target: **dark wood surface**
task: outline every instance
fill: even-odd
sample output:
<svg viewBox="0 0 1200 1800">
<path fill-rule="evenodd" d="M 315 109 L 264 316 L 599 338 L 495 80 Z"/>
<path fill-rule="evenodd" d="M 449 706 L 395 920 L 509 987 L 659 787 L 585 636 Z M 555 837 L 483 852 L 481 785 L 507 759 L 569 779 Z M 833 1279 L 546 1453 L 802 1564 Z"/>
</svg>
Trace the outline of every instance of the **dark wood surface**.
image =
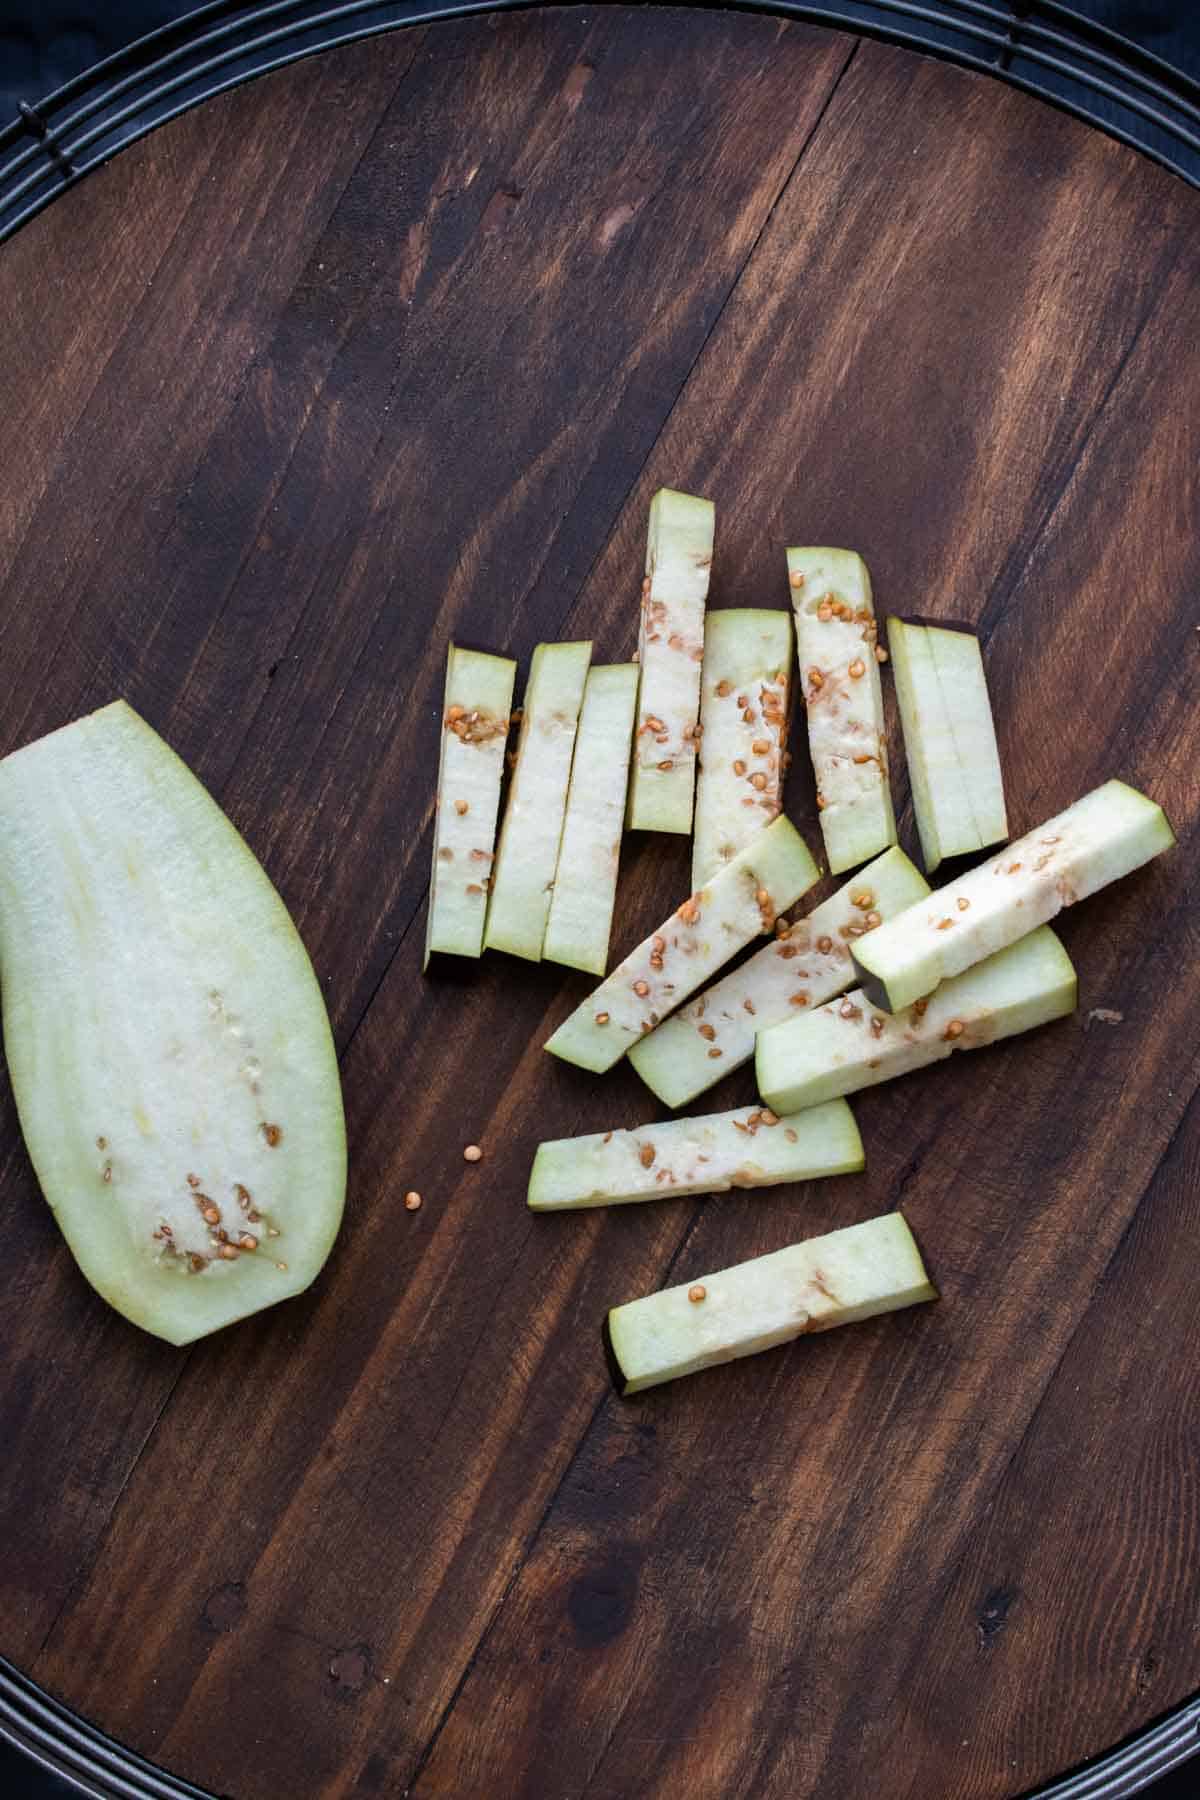
<svg viewBox="0 0 1200 1800">
<path fill-rule="evenodd" d="M 378 39 L 266 78 L 164 128 L 64 197 L 0 252 L 1 751 L 123 692 L 193 764 L 262 856 L 314 953 L 341 1049 L 353 1164 L 346 1231 L 311 1295 L 182 1352 L 137 1334 L 86 1289 L 36 1192 L 6 1088 L 0 1101 L 0 1171 L 9 1249 L 0 1266 L 0 1651 L 137 1750 L 237 1800 L 354 1796 L 591 1800 L 1009 1796 L 1104 1748 L 1200 1686 L 1194 1247 L 1200 1230 L 1196 886 L 1200 198 L 1132 152 L 1002 85 L 841 33 L 742 16 L 593 9 L 476 20 Z M 545 1058 L 539 1046 L 587 983 L 501 958 L 429 983 L 419 973 L 442 658 L 450 633 L 526 659 L 540 637 L 591 635 L 608 660 L 633 649 L 646 503 L 664 481 L 717 501 L 716 604 L 782 604 L 785 542 L 850 543 L 871 565 L 881 607 L 978 621 L 1017 832 L 1113 773 L 1149 788 L 1176 822 L 1180 849 L 1063 922 L 1082 982 L 1076 1019 L 863 1097 L 864 1174 L 800 1189 L 532 1220 L 523 1189 L 537 1139 L 657 1116 L 628 1070 L 598 1082 Z M 598 1326 L 608 1304 L 903 1203 L 944 1299 L 622 1403 L 607 1390 Z M 634 943 L 687 888 L 687 845 L 628 841 L 615 949 Z M 788 809 L 816 845 L 811 779 L 797 758 Z M 749 1070 L 710 1101 L 750 1098 Z"/>
</svg>

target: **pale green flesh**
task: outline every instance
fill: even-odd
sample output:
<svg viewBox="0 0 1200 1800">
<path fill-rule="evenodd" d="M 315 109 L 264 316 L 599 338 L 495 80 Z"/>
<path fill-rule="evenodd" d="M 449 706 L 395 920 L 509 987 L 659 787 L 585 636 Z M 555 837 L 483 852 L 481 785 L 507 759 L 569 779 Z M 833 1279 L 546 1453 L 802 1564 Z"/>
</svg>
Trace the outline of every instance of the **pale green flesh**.
<svg viewBox="0 0 1200 1800">
<path fill-rule="evenodd" d="M 638 682 L 637 666 L 626 664 L 592 667 L 587 677 L 575 748 L 564 826 L 543 946 L 544 958 L 600 975 L 606 970 L 617 882 Z"/>
<path fill-rule="evenodd" d="M 800 1005 L 815 1007 L 845 990 L 857 978 L 849 950 L 853 931 L 863 931 L 865 917 L 874 910 L 885 920 L 929 892 L 928 885 L 903 851 L 894 845 L 854 876 L 832 896 L 791 927 L 788 938 L 770 942 L 638 1042 L 629 1050 L 630 1062 L 651 1090 L 672 1108 L 686 1103 L 753 1058 L 757 1033 L 797 1015 Z"/>
<path fill-rule="evenodd" d="M 849 1107 L 842 1100 L 763 1124 L 761 1109 L 744 1107 L 728 1112 L 542 1143 L 537 1150 L 528 1186 L 528 1205 L 535 1211 L 619 1204 L 805 1180 L 860 1170 L 865 1165 L 861 1139 Z"/>
<path fill-rule="evenodd" d="M 636 949 L 568 1017 L 544 1046 L 550 1053 L 598 1073 L 615 1065 L 632 1045 L 758 935 L 773 928 L 774 919 L 819 879 L 816 866 L 796 828 L 782 816 Z"/>
<path fill-rule="evenodd" d="M 695 807 L 692 884 L 695 889 L 746 847 L 781 810 L 792 657 L 792 626 L 789 614 L 765 609 L 733 609 L 707 614 L 700 717 L 702 732 Z"/>
<path fill-rule="evenodd" d="M 756 1081 L 766 1104 L 774 1110 L 800 1111 L 927 1066 L 960 1051 L 972 1050 L 1062 1017 L 1074 1010 L 1077 996 L 1075 972 L 1056 934 L 1044 926 L 940 986 L 929 999 L 895 1015 L 873 1008 L 861 989 L 763 1033 L 757 1041 Z"/>
<path fill-rule="evenodd" d="M 686 835 L 691 831 L 696 767 L 695 727 L 698 721 L 706 603 L 714 542 L 714 507 L 709 500 L 661 488 L 651 503 L 646 560 L 646 588 L 641 601 L 638 652 L 640 675 L 636 738 L 630 778 L 628 828 Z M 660 730 L 646 721 L 659 721 Z"/>
<path fill-rule="evenodd" d="M 537 645 L 532 660 L 513 772 L 491 878 L 483 945 L 536 961 L 540 960 L 561 840 L 578 719 L 591 653 L 590 641 Z"/>
<path fill-rule="evenodd" d="M 961 972 L 1056 916 L 1059 911 L 1145 864 L 1176 841 L 1161 807 L 1115 779 L 1098 788 L 1055 817 L 886 924 L 854 948 L 861 981 L 874 1002 L 894 1012 L 932 992 L 940 981 Z"/>
<path fill-rule="evenodd" d="M 608 1337 L 627 1396 L 671 1380 L 773 1347 L 805 1334 L 824 1330 L 938 1298 L 903 1215 L 896 1211 L 618 1306 L 608 1314 Z M 688 1297 L 702 1288 L 703 1299 Z"/>
<path fill-rule="evenodd" d="M 860 865 L 897 841 L 890 790 L 881 682 L 870 633 L 874 615 L 869 575 L 862 558 L 852 551 L 824 548 L 790 548 L 787 552 L 789 587 L 795 618 L 799 680 L 798 696 L 806 711 L 809 742 L 820 806 L 819 817 L 831 874 Z M 817 610 L 827 597 L 849 606 L 860 616 L 848 621 L 837 617 L 821 620 Z M 853 678 L 848 671 L 861 662 L 862 674 Z M 802 586 L 792 585 L 797 576 L 803 577 Z"/>
<path fill-rule="evenodd" d="M 1007 823 L 998 750 L 978 640 L 968 633 L 910 624 L 895 618 L 888 620 L 888 640 L 912 788 L 916 820 L 927 871 L 935 869 L 943 857 L 979 851 L 1007 836 Z"/>
<path fill-rule="evenodd" d="M 307 1288 L 326 1259 L 341 1220 L 347 1157 L 338 1070 L 325 1007 L 310 963 L 280 898 L 230 822 L 173 752 L 129 707 L 118 701 L 0 762 L 0 957 L 5 1047 L 23 1132 L 40 1185 L 86 1278 L 126 1318 L 172 1343 L 184 1343 Z M 255 1237 L 257 1249 L 221 1261 L 213 1231 Z M 215 1228 L 200 1216 L 206 1197 L 222 1214 Z"/>
<path fill-rule="evenodd" d="M 481 953 L 516 663 L 508 659 L 450 646 L 443 709 L 430 897 L 428 906 L 425 964 L 433 952 L 478 957 Z M 462 708 L 463 716 L 455 721 L 448 718 L 452 708 Z"/>
</svg>

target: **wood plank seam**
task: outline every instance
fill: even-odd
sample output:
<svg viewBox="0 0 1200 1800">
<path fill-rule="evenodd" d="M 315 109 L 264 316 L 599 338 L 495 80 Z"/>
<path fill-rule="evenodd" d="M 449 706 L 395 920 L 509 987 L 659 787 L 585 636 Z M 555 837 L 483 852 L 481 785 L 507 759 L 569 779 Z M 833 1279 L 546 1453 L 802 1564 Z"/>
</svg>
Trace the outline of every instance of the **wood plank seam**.
<svg viewBox="0 0 1200 1800">
<path fill-rule="evenodd" d="M 981 648 L 986 649 L 995 631 L 1003 621 L 1008 607 L 1033 561 L 1035 553 L 1050 529 L 1077 475 L 1095 431 L 1103 421 L 1114 393 L 1147 327 L 1159 306 L 1161 293 L 1151 295 L 1095 406 L 1080 435 L 1079 441 L 1068 463 L 1061 472 L 1029 540 L 1027 550 L 1018 568 L 1010 559 L 982 609 L 977 630 Z M 1167 276 L 1179 265 L 1177 257 Z"/>
<path fill-rule="evenodd" d="M 565 604 L 557 627 L 560 637 L 566 634 L 592 573 L 610 543 L 617 521 L 653 456 L 698 363 L 739 288 L 745 272 L 816 135 L 834 97 L 862 44 L 856 37 L 851 44 L 813 124 L 768 209 L 761 226 L 738 269 L 728 291 L 688 367 L 678 391 L 616 509 L 614 524 L 580 577 L 574 597 Z M 339 1052 L 339 1063 L 344 1059 L 412 928 L 427 903 L 427 892 L 422 889 L 381 972 Z M 413 854 L 427 856 L 432 817 L 432 804 L 428 811 Z M 369 636 L 347 677 L 343 693 L 352 687 L 354 675 L 371 647 Z M 525 608 L 538 578 L 537 573 L 522 592 L 517 610 Z M 285 657 L 311 605 L 311 597 L 287 642 Z M 243 754 L 241 750 L 227 778 L 232 782 Z M 336 706 L 329 723 L 336 717 Z"/>
</svg>

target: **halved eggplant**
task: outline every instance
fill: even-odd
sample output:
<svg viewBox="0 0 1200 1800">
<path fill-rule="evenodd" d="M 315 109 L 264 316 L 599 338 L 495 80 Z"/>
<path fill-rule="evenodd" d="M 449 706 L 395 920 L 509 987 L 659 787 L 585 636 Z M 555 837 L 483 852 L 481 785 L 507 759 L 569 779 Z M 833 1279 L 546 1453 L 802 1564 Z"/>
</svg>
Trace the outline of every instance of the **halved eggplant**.
<svg viewBox="0 0 1200 1800">
<path fill-rule="evenodd" d="M 329 1254 L 342 1216 L 347 1153 L 338 1068 L 324 1002 L 306 952 L 279 896 L 234 826 L 162 738 L 120 701 L 0 761 L 0 977 L 5 1047 L 25 1141 L 42 1189 L 84 1274 L 99 1293 L 132 1322 L 173 1343 L 185 1343 L 307 1288 Z"/>
</svg>

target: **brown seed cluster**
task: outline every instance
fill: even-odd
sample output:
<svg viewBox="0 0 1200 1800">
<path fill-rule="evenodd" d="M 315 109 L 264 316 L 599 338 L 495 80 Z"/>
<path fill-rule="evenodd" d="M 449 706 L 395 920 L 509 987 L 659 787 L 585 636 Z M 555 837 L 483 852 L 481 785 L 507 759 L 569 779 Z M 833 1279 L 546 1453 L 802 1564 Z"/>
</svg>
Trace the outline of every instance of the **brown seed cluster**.
<svg viewBox="0 0 1200 1800">
<path fill-rule="evenodd" d="M 507 715 L 502 718 L 478 709 L 469 710 L 459 705 L 451 705 L 445 710 L 444 726 L 465 743 L 480 744 L 496 738 L 506 736 L 509 728 L 509 719 Z"/>
</svg>

